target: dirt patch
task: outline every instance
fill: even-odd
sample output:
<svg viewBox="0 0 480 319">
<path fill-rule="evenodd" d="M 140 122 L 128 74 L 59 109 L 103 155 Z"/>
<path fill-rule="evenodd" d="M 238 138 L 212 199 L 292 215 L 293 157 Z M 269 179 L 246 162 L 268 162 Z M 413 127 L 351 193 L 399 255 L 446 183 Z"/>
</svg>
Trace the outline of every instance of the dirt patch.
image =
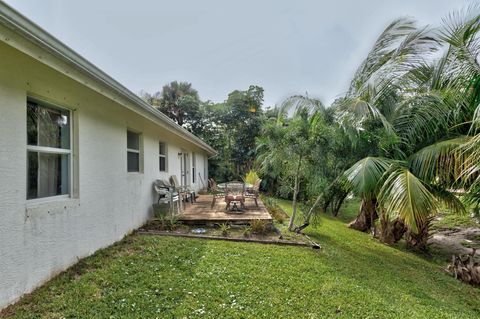
<svg viewBox="0 0 480 319">
<path fill-rule="evenodd" d="M 470 248 L 475 248 L 480 249 L 480 228 L 473 227 L 463 228 L 457 227 L 459 228 L 445 229 L 438 229 L 433 232 L 431 237 L 429 240 L 429 247 L 435 252 L 445 256 L 446 258 L 450 259 L 452 255 L 469 254 L 473 250 Z M 478 253 L 475 258 L 480 261 L 480 256 Z"/>
</svg>

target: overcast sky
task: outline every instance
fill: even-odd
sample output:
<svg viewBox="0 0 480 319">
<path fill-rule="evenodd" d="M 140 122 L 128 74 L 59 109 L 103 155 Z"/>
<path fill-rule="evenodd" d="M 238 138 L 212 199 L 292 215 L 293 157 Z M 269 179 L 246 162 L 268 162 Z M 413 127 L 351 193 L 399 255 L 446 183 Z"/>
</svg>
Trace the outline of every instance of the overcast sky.
<svg viewBox="0 0 480 319">
<path fill-rule="evenodd" d="M 229 92 L 236 89 L 246 90 L 251 83 L 265 88 L 265 105 L 273 105 L 290 95 L 307 93 L 328 103 L 345 91 L 353 73 L 385 26 L 396 17 L 413 16 L 422 24 L 438 25 L 443 17 L 451 11 L 468 6 L 471 0 L 339 0 L 322 1 L 292 0 L 255 0 L 149 1 L 91 0 L 73 1 L 51 0 L 8 0 L 5 1 L 137 94 L 142 89 L 151 92 L 159 91 L 164 84 L 174 80 L 191 82 L 202 98 L 218 102 L 225 100 Z"/>
</svg>

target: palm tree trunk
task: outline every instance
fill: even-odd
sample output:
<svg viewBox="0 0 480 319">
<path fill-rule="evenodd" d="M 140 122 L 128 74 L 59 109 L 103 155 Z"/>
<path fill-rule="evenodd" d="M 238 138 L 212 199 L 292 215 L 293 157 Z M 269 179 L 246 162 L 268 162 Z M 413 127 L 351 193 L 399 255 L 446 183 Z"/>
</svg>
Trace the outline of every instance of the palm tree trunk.
<svg viewBox="0 0 480 319">
<path fill-rule="evenodd" d="M 407 248 L 411 250 L 421 252 L 425 252 L 427 249 L 427 243 L 429 236 L 429 232 L 430 220 L 428 221 L 422 225 L 417 225 L 418 231 L 417 233 L 412 232 L 411 230 L 407 230 L 407 231 L 405 235 L 405 239 L 407 244 Z"/>
<path fill-rule="evenodd" d="M 301 166 L 302 157 L 300 157 L 298 163 L 297 168 L 295 174 L 294 187 L 294 191 L 292 205 L 292 215 L 289 222 L 289 228 L 288 226 L 289 232 L 293 230 L 294 223 L 296 215 L 297 207 L 297 197 L 299 190 L 299 174 Z"/>
<path fill-rule="evenodd" d="M 380 241 L 388 245 L 392 245 L 400 240 L 404 234 L 406 230 L 404 223 L 398 218 L 393 221 L 389 220 L 384 211 L 381 212 L 380 219 L 380 235 L 379 237 Z"/>
<path fill-rule="evenodd" d="M 372 224 L 378 217 L 376 210 L 376 198 L 368 199 L 363 198 L 359 211 L 359 213 L 354 221 L 349 224 L 348 227 L 357 230 L 364 232 L 368 232 L 373 225 Z"/>
</svg>

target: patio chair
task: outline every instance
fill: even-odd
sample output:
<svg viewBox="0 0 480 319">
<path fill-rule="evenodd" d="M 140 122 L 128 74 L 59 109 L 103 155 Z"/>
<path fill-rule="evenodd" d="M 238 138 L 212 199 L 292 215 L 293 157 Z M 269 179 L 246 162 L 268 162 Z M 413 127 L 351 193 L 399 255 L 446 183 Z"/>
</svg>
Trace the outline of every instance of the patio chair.
<svg viewBox="0 0 480 319">
<path fill-rule="evenodd" d="M 225 194 L 226 196 L 225 189 L 223 188 L 219 188 L 216 182 L 213 178 L 210 178 L 209 181 L 210 186 L 210 190 L 213 196 L 212 202 L 211 204 L 211 208 L 213 208 L 215 204 L 217 199 L 225 199 Z"/>
<path fill-rule="evenodd" d="M 175 214 L 175 205 L 177 208 L 177 213 L 180 213 L 182 210 L 179 193 L 175 191 L 175 190 L 167 181 L 163 180 L 156 180 L 153 184 L 154 189 L 158 195 L 157 204 L 164 203 L 169 204 L 170 213 Z"/>
<path fill-rule="evenodd" d="M 258 204 L 259 190 L 262 179 L 258 179 L 254 184 L 252 187 L 246 188 L 245 192 L 245 196 L 246 198 L 250 198 L 254 200 L 256 207 L 258 207 Z"/>
<path fill-rule="evenodd" d="M 186 185 L 182 186 L 178 179 L 175 175 L 171 175 L 170 180 L 171 183 L 180 194 L 182 198 L 186 203 L 189 198 L 191 203 L 194 203 L 196 200 L 196 195 L 194 190 L 190 188 L 190 185 Z"/>
<path fill-rule="evenodd" d="M 228 182 L 226 185 L 226 191 L 225 200 L 227 204 L 226 206 L 226 210 L 230 210 L 230 205 L 233 201 L 234 205 L 233 210 L 237 210 L 236 202 L 240 203 L 241 210 L 245 209 L 245 184 L 246 183 L 234 181 L 236 182 Z"/>
</svg>

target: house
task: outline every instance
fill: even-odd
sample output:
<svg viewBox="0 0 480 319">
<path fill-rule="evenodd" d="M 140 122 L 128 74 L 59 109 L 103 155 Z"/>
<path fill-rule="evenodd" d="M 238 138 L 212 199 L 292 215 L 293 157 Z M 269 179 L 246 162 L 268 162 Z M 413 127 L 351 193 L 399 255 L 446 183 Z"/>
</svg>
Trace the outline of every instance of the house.
<svg viewBox="0 0 480 319">
<path fill-rule="evenodd" d="M 154 180 L 174 175 L 196 189 L 203 188 L 208 177 L 207 161 L 215 152 L 210 146 L 178 125 L 19 13 L 0 1 L 0 308 L 8 305 L 86 256 L 117 241 L 144 223 L 152 213 L 151 204 L 157 200 L 151 185 Z"/>
</svg>

